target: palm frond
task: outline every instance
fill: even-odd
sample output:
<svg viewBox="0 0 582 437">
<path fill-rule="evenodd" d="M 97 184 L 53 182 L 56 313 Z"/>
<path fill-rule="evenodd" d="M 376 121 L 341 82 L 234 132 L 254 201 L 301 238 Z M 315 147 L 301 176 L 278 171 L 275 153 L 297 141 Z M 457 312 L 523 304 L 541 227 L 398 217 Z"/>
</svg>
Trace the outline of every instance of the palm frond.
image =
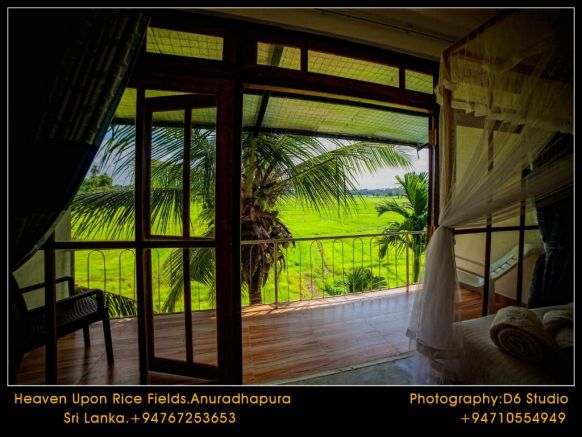
<svg viewBox="0 0 582 437">
<path fill-rule="evenodd" d="M 404 236 L 397 233 L 402 231 L 394 227 L 390 228 L 390 227 L 383 230 L 386 234 L 378 240 L 379 254 L 380 258 L 384 258 L 387 254 L 390 248 L 395 248 L 395 253 L 398 257 L 403 252 L 406 246 L 406 242 Z"/>
<path fill-rule="evenodd" d="M 405 205 L 394 199 L 388 199 L 376 205 L 376 209 L 379 217 L 385 213 L 393 212 L 398 214 L 404 218 L 407 219 L 412 215 Z"/>
<path fill-rule="evenodd" d="M 164 262 L 162 269 L 162 274 L 164 278 L 164 282 L 169 283 L 170 287 L 170 292 L 166 297 L 160 310 L 163 312 L 174 312 L 176 308 L 183 300 L 184 293 L 183 292 L 184 281 L 183 274 L 183 254 L 181 249 L 177 249 L 172 251 L 168 257 Z"/>
<path fill-rule="evenodd" d="M 120 317 L 137 316 L 137 302 L 135 299 L 124 296 L 117 294 L 105 291 L 104 293 L 105 303 L 108 309 L 109 317 Z"/>
<path fill-rule="evenodd" d="M 278 189 L 287 188 L 286 192 L 297 197 L 303 206 L 309 206 L 318 211 L 322 208 L 332 208 L 341 196 L 344 203 L 344 208 L 349 209 L 355 205 L 356 199 L 353 193 L 356 189 L 355 182 L 359 174 L 364 171 L 373 172 L 388 166 L 395 166 L 406 167 L 410 165 L 410 160 L 406 153 L 394 146 L 361 142 L 348 144 L 334 140 L 328 140 L 337 147 L 331 151 L 321 142 L 310 139 L 307 147 L 302 147 L 299 153 L 302 159 L 295 160 L 284 168 L 273 188 Z"/>
<path fill-rule="evenodd" d="M 133 175 L 135 160 L 135 126 L 128 124 L 112 124 L 104 141 L 100 147 L 100 153 L 101 159 L 99 165 L 101 169 L 106 168 L 113 168 L 111 176 L 115 178 L 122 176 Z"/>
<path fill-rule="evenodd" d="M 427 211 L 428 205 L 428 172 L 421 172 L 419 173 L 406 173 L 403 178 L 397 175 L 397 179 L 404 191 L 405 197 L 407 201 L 407 207 L 413 210 L 415 216 L 423 215 Z"/>
<path fill-rule="evenodd" d="M 132 239 L 134 235 L 135 210 L 134 205 L 135 192 L 132 188 L 127 187 L 110 191 L 77 193 L 72 203 L 72 210 L 71 221 L 74 239 L 91 239 L 101 235 L 109 239 Z"/>
<path fill-rule="evenodd" d="M 387 235 L 379 241 L 379 257 L 385 257 L 388 251 L 391 246 L 395 248 L 397 256 L 401 254 L 407 246 L 406 237 L 397 234 L 402 232 L 421 231 L 425 230 L 427 224 L 428 214 L 428 175 L 425 171 L 420 173 L 406 173 L 403 177 L 397 176 L 397 181 L 404 191 L 405 203 L 391 199 L 375 205 L 379 216 L 385 213 L 393 212 L 401 216 L 403 220 L 398 222 L 394 221 L 388 223 L 388 225 L 385 229 Z M 426 246 L 426 240 L 418 235 L 413 235 L 408 238 L 408 245 L 413 251 L 415 261 Z"/>
<path fill-rule="evenodd" d="M 357 292 L 381 288 L 386 286 L 386 281 L 384 277 L 374 275 L 371 269 L 366 269 L 358 266 L 354 271 L 347 274 L 344 279 L 340 281 L 337 285 L 343 288 L 349 293 Z M 328 293 L 333 290 L 325 289 Z"/>
<path fill-rule="evenodd" d="M 184 291 L 183 260 L 183 249 L 178 249 L 171 252 L 163 265 L 163 275 L 169 281 L 170 287 L 170 291 L 163 304 L 162 308 L 162 312 L 174 312 L 179 303 L 183 301 Z M 213 306 L 215 302 L 215 259 L 213 250 L 206 248 L 198 248 L 189 250 L 190 274 L 190 279 L 204 284 L 209 290 L 208 296 L 210 305 Z"/>
<path fill-rule="evenodd" d="M 199 197 L 205 206 L 209 208 L 214 207 L 215 191 L 216 159 L 216 136 L 215 131 L 203 129 L 192 129 L 190 169 L 191 175 L 190 185 L 193 198 L 192 201 Z"/>
<path fill-rule="evenodd" d="M 104 192 L 86 192 L 77 194 L 72 203 L 72 227 L 74 231 L 74 238 L 94 238 L 97 234 L 109 239 L 134 239 L 135 194 L 133 189 L 126 187 Z M 162 233 L 169 228 L 180 228 L 182 219 L 182 192 L 180 188 L 152 188 L 151 203 L 152 233 Z"/>
</svg>

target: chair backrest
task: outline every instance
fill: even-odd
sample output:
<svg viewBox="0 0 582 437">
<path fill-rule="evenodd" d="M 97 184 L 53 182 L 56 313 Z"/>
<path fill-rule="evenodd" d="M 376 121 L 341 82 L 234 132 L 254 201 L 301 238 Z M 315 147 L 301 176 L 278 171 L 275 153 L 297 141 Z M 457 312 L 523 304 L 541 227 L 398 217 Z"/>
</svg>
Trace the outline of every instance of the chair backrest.
<svg viewBox="0 0 582 437">
<path fill-rule="evenodd" d="M 24 294 L 28 292 L 44 288 L 46 283 L 40 283 L 34 284 L 21 288 L 12 274 L 10 276 L 10 292 L 14 301 L 13 309 L 23 315 L 28 311 L 28 306 L 24 298 Z M 74 291 L 74 279 L 70 276 L 64 276 L 56 279 L 57 284 L 64 282 L 68 283 L 68 296 L 72 295 Z"/>
<path fill-rule="evenodd" d="M 15 318 L 17 320 L 22 320 L 25 316 L 28 309 L 21 290 L 18 285 L 16 280 L 11 273 L 9 276 L 9 308 L 11 313 Z"/>
</svg>

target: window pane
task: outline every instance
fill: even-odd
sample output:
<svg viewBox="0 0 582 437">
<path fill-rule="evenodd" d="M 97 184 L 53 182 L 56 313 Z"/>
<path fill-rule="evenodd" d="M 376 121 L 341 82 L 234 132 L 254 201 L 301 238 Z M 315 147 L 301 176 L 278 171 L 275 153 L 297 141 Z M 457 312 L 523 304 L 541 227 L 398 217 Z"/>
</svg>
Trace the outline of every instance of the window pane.
<svg viewBox="0 0 582 437">
<path fill-rule="evenodd" d="M 210 107 L 195 108 L 191 110 L 191 133 L 190 156 L 190 197 L 191 201 L 190 210 L 190 237 L 213 237 L 214 233 L 216 169 L 216 121 L 217 109 L 214 102 Z"/>
<path fill-rule="evenodd" d="M 105 136 L 89 171 L 74 198 L 68 212 L 64 214 L 57 228 L 56 239 L 61 241 L 66 240 L 134 240 L 135 236 L 134 226 L 135 216 L 134 170 L 135 156 L 135 130 L 134 119 L 131 115 L 123 119 L 114 119 Z"/>
<path fill-rule="evenodd" d="M 74 280 L 75 286 L 78 290 L 99 288 L 104 291 L 110 317 L 128 317 L 137 315 L 136 263 L 135 249 L 114 249 L 110 250 L 100 249 L 98 250 L 80 250 L 72 252 L 74 256 Z"/>
<path fill-rule="evenodd" d="M 398 68 L 386 65 L 375 63 L 353 58 L 334 55 L 326 53 L 309 50 L 308 55 L 308 71 L 310 72 L 342 77 L 352 79 L 397 87 L 399 86 L 399 73 Z"/>
<path fill-rule="evenodd" d="M 223 60 L 223 38 L 214 36 L 185 32 L 149 27 L 147 34 L 147 52 L 162 54 L 217 60 Z"/>
<path fill-rule="evenodd" d="M 433 94 L 433 76 L 428 74 L 416 72 L 409 70 L 405 70 L 405 88 L 408 90 L 416 91 L 429 94 Z"/>
<path fill-rule="evenodd" d="M 175 111 L 162 111 L 153 113 L 153 120 L 151 144 L 151 189 L 150 206 L 151 234 L 165 236 L 182 236 L 182 189 L 184 129 L 184 109 Z"/>
<path fill-rule="evenodd" d="M 194 362 L 212 365 L 217 365 L 217 344 L 215 302 L 216 301 L 215 280 L 215 249 L 200 248 L 190 250 L 191 288 L 192 326 L 192 337 Z"/>
<path fill-rule="evenodd" d="M 414 115 L 404 114 L 388 110 L 382 110 L 337 104 L 278 97 L 270 97 L 263 122 L 263 129 L 291 129 L 297 132 L 302 131 L 308 134 L 327 134 L 347 137 L 352 136 L 387 139 L 422 144 L 428 142 L 428 117 L 420 115 Z M 294 114 L 290 118 L 289 114 Z"/>
<path fill-rule="evenodd" d="M 151 255 L 153 314 L 154 348 L 154 356 L 184 361 L 186 357 L 184 299 L 183 251 L 179 249 L 156 249 L 149 251 Z"/>
</svg>

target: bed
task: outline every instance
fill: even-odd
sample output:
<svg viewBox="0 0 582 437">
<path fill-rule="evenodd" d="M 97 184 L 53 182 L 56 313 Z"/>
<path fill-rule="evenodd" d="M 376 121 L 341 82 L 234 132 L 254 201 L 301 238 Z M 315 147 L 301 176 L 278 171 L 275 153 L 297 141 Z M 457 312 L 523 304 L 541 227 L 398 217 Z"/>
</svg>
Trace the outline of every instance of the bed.
<svg viewBox="0 0 582 437">
<path fill-rule="evenodd" d="M 463 336 L 464 354 L 456 379 L 457 384 L 478 385 L 540 385 L 571 384 L 573 379 L 573 347 L 560 350 L 552 359 L 551 364 L 533 364 L 515 358 L 495 345 L 490 336 L 490 328 L 495 315 L 491 315 L 461 322 Z M 558 310 L 572 308 L 565 305 L 555 306 L 532 309 L 540 318 L 549 310 Z"/>
</svg>

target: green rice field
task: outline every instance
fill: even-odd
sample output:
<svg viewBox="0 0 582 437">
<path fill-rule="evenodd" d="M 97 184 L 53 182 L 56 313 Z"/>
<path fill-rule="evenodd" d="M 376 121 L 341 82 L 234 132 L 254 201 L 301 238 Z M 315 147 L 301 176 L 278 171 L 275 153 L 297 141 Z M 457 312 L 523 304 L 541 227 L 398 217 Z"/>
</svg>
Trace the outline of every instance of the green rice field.
<svg viewBox="0 0 582 437">
<path fill-rule="evenodd" d="M 406 253 L 390 250 L 386 258 L 378 259 L 378 237 L 349 237 L 350 235 L 373 234 L 381 233 L 387 222 L 401 220 L 400 216 L 391 213 L 378 217 L 374 206 L 386 198 L 367 196 L 362 199 L 357 209 L 348 214 L 338 212 L 335 208 L 319 212 L 288 201 L 279 208 L 281 218 L 296 238 L 344 236 L 336 239 L 299 241 L 285 248 L 279 245 L 279 255 L 285 258 L 285 268 L 278 271 L 278 287 L 275 291 L 275 276 L 273 268 L 262 290 L 264 303 L 274 303 L 276 299 L 280 302 L 299 300 L 345 293 L 345 288 L 342 284 L 355 269 L 370 269 L 373 275 L 382 278 L 382 288 L 390 288 L 406 285 Z M 75 256 L 75 277 L 78 285 L 98 288 L 135 299 L 135 254 L 129 250 L 104 250 L 100 251 L 76 251 Z M 161 308 L 169 293 L 171 280 L 163 272 L 163 265 L 173 249 L 157 249 L 152 251 L 152 278 L 154 307 L 157 312 Z M 213 308 L 210 287 L 196 281 L 191 281 L 192 297 L 192 308 L 196 311 Z M 243 305 L 248 305 L 248 295 L 243 288 Z M 170 229 L 166 230 L 166 234 L 178 234 L 179 224 L 175 233 Z M 183 308 L 181 301 L 175 310 Z M 102 239 L 98 234 L 91 239 Z M 373 288 L 374 283 L 370 282 L 368 288 Z"/>
</svg>

